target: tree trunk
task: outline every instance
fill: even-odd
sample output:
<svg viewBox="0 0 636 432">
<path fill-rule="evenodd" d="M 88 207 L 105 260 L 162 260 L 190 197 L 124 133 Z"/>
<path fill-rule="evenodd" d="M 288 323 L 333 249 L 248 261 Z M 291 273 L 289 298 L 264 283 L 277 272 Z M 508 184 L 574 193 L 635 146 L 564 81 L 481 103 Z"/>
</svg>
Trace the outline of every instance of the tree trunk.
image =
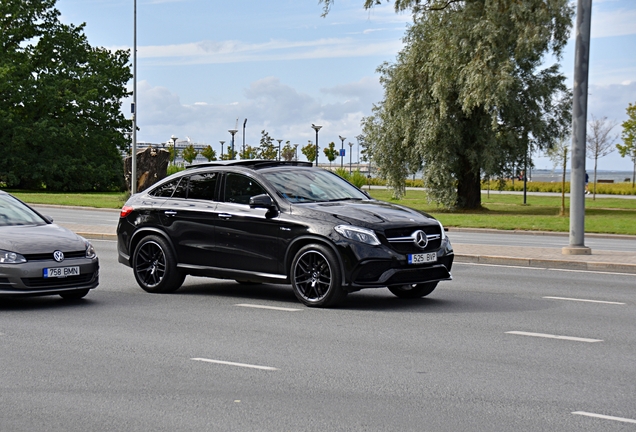
<svg viewBox="0 0 636 432">
<path fill-rule="evenodd" d="M 597 164 L 598 156 L 595 156 L 594 173 L 593 195 L 593 200 L 595 200 L 596 194 L 597 173 Z"/>
<path fill-rule="evenodd" d="M 456 206 L 460 209 L 481 209 L 481 188 L 479 171 L 476 172 L 471 168 L 469 163 L 465 159 L 465 163 L 461 165 L 467 169 L 457 174 L 458 178 L 457 195 L 457 201 Z"/>
</svg>

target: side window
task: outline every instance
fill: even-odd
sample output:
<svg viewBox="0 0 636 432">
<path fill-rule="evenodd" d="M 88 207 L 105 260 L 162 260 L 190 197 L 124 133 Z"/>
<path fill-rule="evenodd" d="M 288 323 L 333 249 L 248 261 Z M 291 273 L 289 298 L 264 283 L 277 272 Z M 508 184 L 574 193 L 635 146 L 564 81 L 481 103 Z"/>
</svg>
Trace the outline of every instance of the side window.
<svg viewBox="0 0 636 432">
<path fill-rule="evenodd" d="M 190 179 L 189 190 L 187 198 L 190 199 L 214 200 L 215 196 L 215 191 L 218 177 L 217 173 L 205 173 L 191 176 Z"/>
<path fill-rule="evenodd" d="M 227 202 L 243 204 L 249 204 L 250 197 L 266 193 L 262 187 L 252 179 L 244 175 L 232 173 L 228 173 L 225 180 L 224 201 Z"/>
<path fill-rule="evenodd" d="M 183 199 L 187 198 L 187 193 L 188 187 L 189 177 L 182 177 L 179 183 L 176 187 L 174 192 L 172 196 L 172 198 L 183 198 Z"/>
<path fill-rule="evenodd" d="M 175 180 L 168 182 L 152 191 L 150 195 L 158 197 L 164 197 L 168 198 L 172 196 L 178 183 L 180 179 L 175 179 Z"/>
</svg>

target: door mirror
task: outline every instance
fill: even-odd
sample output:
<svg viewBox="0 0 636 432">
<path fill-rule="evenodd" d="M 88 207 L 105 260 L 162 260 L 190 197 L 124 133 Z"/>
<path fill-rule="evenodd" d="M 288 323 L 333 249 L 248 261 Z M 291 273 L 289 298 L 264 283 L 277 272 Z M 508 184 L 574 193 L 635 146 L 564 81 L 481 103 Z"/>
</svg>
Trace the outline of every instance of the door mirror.
<svg viewBox="0 0 636 432">
<path fill-rule="evenodd" d="M 249 204 L 251 208 L 262 208 L 270 210 L 275 209 L 274 203 L 270 196 L 266 194 L 261 194 L 249 198 Z"/>
</svg>

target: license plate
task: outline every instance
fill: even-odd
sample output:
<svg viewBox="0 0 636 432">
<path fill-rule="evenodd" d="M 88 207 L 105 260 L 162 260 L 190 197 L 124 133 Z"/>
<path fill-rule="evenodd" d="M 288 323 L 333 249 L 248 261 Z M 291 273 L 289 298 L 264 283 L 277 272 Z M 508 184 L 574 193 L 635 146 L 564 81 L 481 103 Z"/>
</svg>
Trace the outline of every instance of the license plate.
<svg viewBox="0 0 636 432">
<path fill-rule="evenodd" d="M 408 254 L 408 264 L 421 264 L 437 262 L 437 252 L 432 253 L 414 254 Z"/>
<path fill-rule="evenodd" d="M 69 276 L 75 276 L 80 274 L 80 266 L 72 266 L 74 267 L 69 267 L 47 268 L 43 269 L 43 278 L 63 278 Z"/>
</svg>

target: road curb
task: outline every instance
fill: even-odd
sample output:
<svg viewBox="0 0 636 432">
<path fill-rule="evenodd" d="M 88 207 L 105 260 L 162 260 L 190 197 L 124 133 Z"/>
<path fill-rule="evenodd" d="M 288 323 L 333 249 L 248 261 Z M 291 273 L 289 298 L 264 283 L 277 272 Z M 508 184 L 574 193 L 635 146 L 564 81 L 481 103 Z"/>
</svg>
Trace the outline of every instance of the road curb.
<svg viewBox="0 0 636 432">
<path fill-rule="evenodd" d="M 83 232 L 75 232 L 79 235 L 87 239 L 94 240 L 117 240 L 117 235 L 115 234 L 93 233 Z"/>
<path fill-rule="evenodd" d="M 622 264 L 598 262 L 573 261 L 510 257 L 466 254 L 455 254 L 455 262 L 486 264 L 529 267 L 540 268 L 548 268 L 572 270 L 617 272 L 622 273 L 636 274 L 636 264 Z"/>
<path fill-rule="evenodd" d="M 502 234 L 515 234 L 541 236 L 552 236 L 569 237 L 569 233 L 563 232 L 540 231 L 518 230 L 503 230 L 488 228 L 474 228 L 452 227 L 447 227 L 449 233 L 458 232 L 478 233 L 485 234 L 483 233 Z M 586 237 L 614 239 L 636 240 L 636 235 L 614 234 L 592 233 L 585 233 Z"/>
</svg>

